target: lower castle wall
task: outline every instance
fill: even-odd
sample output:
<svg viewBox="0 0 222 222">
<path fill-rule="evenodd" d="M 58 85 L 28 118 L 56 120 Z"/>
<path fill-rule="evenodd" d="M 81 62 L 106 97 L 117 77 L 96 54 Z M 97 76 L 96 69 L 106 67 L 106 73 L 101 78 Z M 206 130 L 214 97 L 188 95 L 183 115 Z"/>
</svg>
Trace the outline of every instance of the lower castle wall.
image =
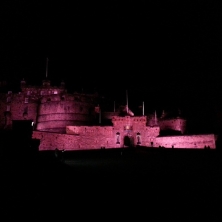
<svg viewBox="0 0 222 222">
<path fill-rule="evenodd" d="M 206 135 L 198 135 L 180 136 L 175 136 L 157 137 L 155 140 L 155 147 L 157 147 L 161 146 L 167 148 L 173 148 L 171 147 L 178 148 L 197 148 L 202 149 L 206 146 L 208 146 L 213 149 L 217 148 L 216 147 L 216 136 L 213 134 L 210 134 Z"/>
<path fill-rule="evenodd" d="M 39 151 L 48 150 L 55 150 L 55 148 L 62 150 L 80 150 L 101 149 L 102 147 L 107 148 L 117 148 L 124 147 L 124 139 L 127 134 L 124 132 L 120 132 L 119 143 L 117 145 L 117 140 L 116 133 L 120 131 L 113 130 L 113 127 L 106 127 L 105 131 L 102 127 L 95 127 L 97 128 L 89 127 L 79 127 L 78 132 L 67 134 L 45 132 L 33 131 L 32 139 L 40 139 Z M 214 134 L 207 135 L 202 135 L 180 136 L 159 137 L 149 136 L 141 136 L 141 146 L 154 147 L 176 148 L 183 148 L 204 149 L 206 145 L 212 149 L 216 149 L 216 139 Z M 132 137 L 132 140 L 135 147 L 137 144 L 137 139 L 135 133 Z"/>
<path fill-rule="evenodd" d="M 115 137 L 114 138 L 112 134 L 109 138 L 107 135 L 93 136 L 88 136 L 88 134 L 83 135 L 79 136 L 80 135 L 65 134 L 53 133 L 45 132 L 33 131 L 32 139 L 39 139 L 40 141 L 39 151 L 48 150 L 55 150 L 55 148 L 59 149 L 60 150 L 64 149 L 65 150 L 84 150 L 97 149 L 101 149 L 101 147 L 110 148 L 118 148 L 121 146 L 118 144 L 116 144 Z"/>
</svg>

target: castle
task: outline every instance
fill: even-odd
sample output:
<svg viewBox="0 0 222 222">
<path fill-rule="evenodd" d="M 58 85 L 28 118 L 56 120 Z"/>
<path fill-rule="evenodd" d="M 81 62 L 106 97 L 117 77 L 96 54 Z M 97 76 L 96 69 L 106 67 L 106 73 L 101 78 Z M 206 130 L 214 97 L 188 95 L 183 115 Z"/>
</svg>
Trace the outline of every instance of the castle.
<svg viewBox="0 0 222 222">
<path fill-rule="evenodd" d="M 101 112 L 98 93 L 91 94 L 81 93 L 68 93 L 63 81 L 59 87 L 51 86 L 51 82 L 47 78 L 42 82 L 42 86 L 29 86 L 23 78 L 20 84 L 21 91 L 17 93 L 10 91 L 4 93 L 0 93 L 0 128 L 4 130 L 8 130 L 12 129 L 13 121 L 18 120 L 30 120 L 33 128 L 32 138 L 40 140 L 39 150 L 55 150 L 55 148 L 62 150 L 73 150 L 111 148 L 133 147 L 140 146 L 148 147 L 183 148 L 191 148 L 200 149 L 209 148 L 216 149 L 216 135 L 212 134 L 196 135 L 186 135 L 186 119 L 179 116 L 172 118 L 167 118 L 163 113 L 161 117 L 157 117 L 156 112 L 152 115 L 143 115 L 135 116 L 133 112 L 129 109 L 128 104 L 120 107 L 118 111 L 110 112 Z M 177 135 L 173 135 L 161 136 L 161 133 L 168 130 L 177 132 Z"/>
</svg>

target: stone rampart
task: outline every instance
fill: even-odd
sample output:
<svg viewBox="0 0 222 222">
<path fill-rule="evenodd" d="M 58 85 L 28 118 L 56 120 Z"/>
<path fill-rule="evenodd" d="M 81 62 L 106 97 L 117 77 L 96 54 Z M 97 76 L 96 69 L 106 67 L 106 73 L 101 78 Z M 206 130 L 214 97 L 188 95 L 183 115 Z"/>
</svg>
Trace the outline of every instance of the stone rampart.
<svg viewBox="0 0 222 222">
<path fill-rule="evenodd" d="M 157 137 L 155 141 L 155 146 L 157 147 L 161 146 L 167 148 L 195 148 L 204 149 L 204 148 L 209 146 L 211 149 L 215 149 L 216 147 L 216 138 L 214 134 L 208 134 L 206 135 L 189 135 L 177 136 L 173 136 Z"/>
</svg>

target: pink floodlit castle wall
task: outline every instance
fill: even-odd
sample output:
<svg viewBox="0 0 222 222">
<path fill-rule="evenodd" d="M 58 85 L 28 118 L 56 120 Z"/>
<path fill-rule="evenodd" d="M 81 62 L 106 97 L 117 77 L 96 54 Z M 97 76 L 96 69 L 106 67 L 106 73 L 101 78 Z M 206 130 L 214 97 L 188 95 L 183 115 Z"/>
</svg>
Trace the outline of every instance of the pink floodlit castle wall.
<svg viewBox="0 0 222 222">
<path fill-rule="evenodd" d="M 208 147 L 216 149 L 215 140 L 216 139 L 214 134 L 204 135 L 191 135 L 171 136 L 159 137 L 160 130 L 160 126 L 147 126 L 146 123 L 147 120 L 145 116 L 139 117 L 132 117 L 128 116 L 124 117 L 114 116 L 113 119 L 113 126 L 66 126 L 66 134 L 50 133 L 46 132 L 34 131 L 33 134 L 33 138 L 38 139 L 41 141 L 39 149 L 42 150 L 53 150 L 56 148 L 64 150 L 74 150 L 91 149 L 112 148 L 116 148 L 136 146 L 154 147 L 177 148 L 192 148 L 201 149 Z"/>
<path fill-rule="evenodd" d="M 186 129 L 186 120 L 180 117 L 167 119 L 162 116 L 159 119 L 156 115 L 148 116 L 144 115 L 138 116 L 134 116 L 133 112 L 127 108 L 128 113 L 121 117 L 118 112 L 101 112 L 98 108 L 98 94 L 69 93 L 68 94 L 63 81 L 59 87 L 52 87 L 49 80 L 44 80 L 42 86 L 27 86 L 24 80 L 21 83 L 21 92 L 17 93 L 11 92 L 0 94 L 0 129 L 11 129 L 13 120 L 32 120 L 34 125 L 33 128 L 33 139 L 39 139 L 40 143 L 39 150 L 51 150 L 58 149 L 73 150 L 90 149 L 115 148 L 137 146 L 175 148 L 199 148 L 203 149 L 205 147 L 216 148 L 216 138 L 214 134 L 206 135 L 185 135 Z M 168 129 L 180 132 L 181 136 L 160 136 L 160 132 Z M 104 126 L 97 121 L 98 115 L 97 111 L 102 119 L 111 119 L 111 125 Z"/>
</svg>

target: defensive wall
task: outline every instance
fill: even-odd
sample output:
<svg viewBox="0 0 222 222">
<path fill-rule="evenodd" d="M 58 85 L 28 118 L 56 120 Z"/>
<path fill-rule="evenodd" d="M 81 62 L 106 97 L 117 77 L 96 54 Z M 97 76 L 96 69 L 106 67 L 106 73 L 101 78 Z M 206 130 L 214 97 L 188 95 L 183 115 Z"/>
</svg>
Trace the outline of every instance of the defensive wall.
<svg viewBox="0 0 222 222">
<path fill-rule="evenodd" d="M 216 149 L 215 139 L 215 135 L 211 134 L 207 135 L 194 135 L 174 136 L 156 137 L 142 136 L 146 133 L 141 133 L 139 141 L 137 133 L 133 134 L 129 137 L 124 131 L 122 132 L 113 129 L 113 127 L 84 127 L 76 127 L 72 130 L 69 126 L 67 132 L 70 134 L 53 133 L 47 132 L 33 131 L 32 139 L 40 139 L 39 150 L 53 150 L 57 148 L 61 150 L 85 150 L 106 148 L 116 148 L 127 147 L 128 144 L 125 145 L 125 138 L 132 138 L 131 142 L 131 146 L 139 146 L 154 147 L 158 148 L 160 147 L 169 148 L 202 149 L 207 148 Z"/>
<path fill-rule="evenodd" d="M 215 149 L 216 147 L 216 136 L 213 134 L 208 134 L 204 135 L 191 135 L 175 136 L 171 136 L 157 137 L 155 140 L 155 146 L 157 147 L 162 146 L 160 147 L 171 148 L 192 148 L 201 149 L 208 148 Z"/>
</svg>

